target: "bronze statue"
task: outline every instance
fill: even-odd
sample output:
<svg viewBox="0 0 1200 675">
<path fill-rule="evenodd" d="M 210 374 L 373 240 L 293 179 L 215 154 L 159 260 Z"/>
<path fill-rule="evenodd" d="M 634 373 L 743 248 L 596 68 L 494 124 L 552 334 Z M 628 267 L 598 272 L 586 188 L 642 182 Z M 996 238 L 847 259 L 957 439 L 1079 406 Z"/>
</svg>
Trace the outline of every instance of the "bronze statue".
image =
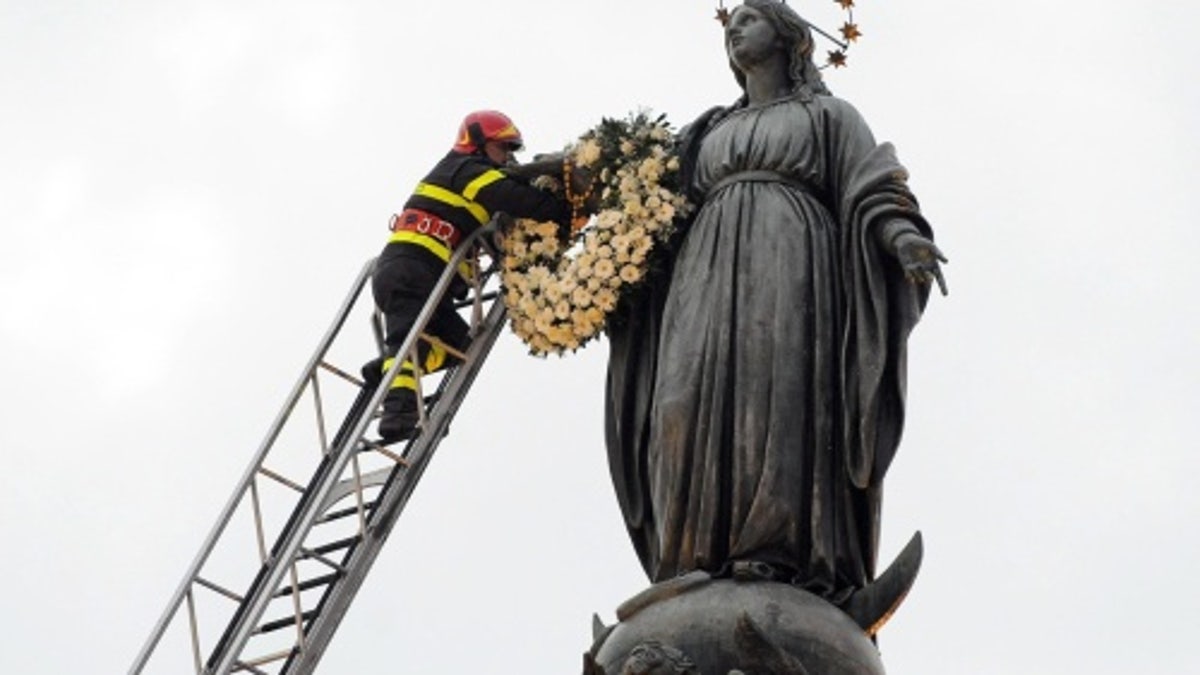
<svg viewBox="0 0 1200 675">
<path fill-rule="evenodd" d="M 875 580 L 882 482 L 899 444 L 904 418 L 906 339 L 922 313 L 932 282 L 947 292 L 939 263 L 944 261 L 890 144 L 878 142 L 853 106 L 831 95 L 813 61 L 814 40 L 808 25 L 787 5 L 775 0 L 748 0 L 728 15 L 724 41 L 732 71 L 744 93 L 734 104 L 711 109 L 680 131 L 680 155 L 695 210 L 671 250 L 668 268 L 611 324 L 606 426 L 611 471 L 623 516 L 649 580 L 662 583 L 699 569 L 714 577 L 784 582 L 845 608 Z M 868 614 L 887 613 L 898 599 L 893 596 Z"/>
</svg>

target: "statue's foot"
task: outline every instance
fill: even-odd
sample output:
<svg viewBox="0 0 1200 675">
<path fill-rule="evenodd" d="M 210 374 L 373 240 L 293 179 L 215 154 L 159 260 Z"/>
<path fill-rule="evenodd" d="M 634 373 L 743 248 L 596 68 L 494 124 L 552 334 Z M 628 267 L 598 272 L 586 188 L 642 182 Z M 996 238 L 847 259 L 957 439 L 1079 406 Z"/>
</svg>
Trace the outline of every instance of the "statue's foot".
<svg viewBox="0 0 1200 675">
<path fill-rule="evenodd" d="M 792 568 L 754 560 L 739 560 L 731 562 L 730 577 L 738 581 L 761 581 L 790 583 L 796 578 L 796 571 Z"/>
<path fill-rule="evenodd" d="M 873 636 L 878 632 L 901 604 L 911 588 L 919 571 L 923 555 L 923 543 L 921 534 L 918 530 L 894 561 L 880 576 L 863 588 L 856 591 L 844 602 L 839 605 L 867 634 Z"/>
</svg>

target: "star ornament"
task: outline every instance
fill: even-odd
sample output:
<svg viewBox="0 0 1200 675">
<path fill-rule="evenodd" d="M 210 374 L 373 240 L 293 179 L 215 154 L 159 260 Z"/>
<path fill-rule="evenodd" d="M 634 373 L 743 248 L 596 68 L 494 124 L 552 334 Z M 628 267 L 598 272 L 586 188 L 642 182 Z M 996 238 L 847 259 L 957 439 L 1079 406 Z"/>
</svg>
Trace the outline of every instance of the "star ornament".
<svg viewBox="0 0 1200 675">
<path fill-rule="evenodd" d="M 718 8 L 716 14 L 715 19 L 720 22 L 722 26 L 726 26 L 730 18 L 730 11 L 722 6 Z"/>
<path fill-rule="evenodd" d="M 856 41 L 862 34 L 856 23 L 847 22 L 840 28 L 840 32 L 847 41 L 852 42 Z"/>
<path fill-rule="evenodd" d="M 841 50 L 828 51 L 828 63 L 836 68 L 845 67 L 847 59 L 845 52 Z"/>
<path fill-rule="evenodd" d="M 833 0 L 838 4 L 844 9 L 848 10 L 854 7 L 854 0 Z"/>
</svg>

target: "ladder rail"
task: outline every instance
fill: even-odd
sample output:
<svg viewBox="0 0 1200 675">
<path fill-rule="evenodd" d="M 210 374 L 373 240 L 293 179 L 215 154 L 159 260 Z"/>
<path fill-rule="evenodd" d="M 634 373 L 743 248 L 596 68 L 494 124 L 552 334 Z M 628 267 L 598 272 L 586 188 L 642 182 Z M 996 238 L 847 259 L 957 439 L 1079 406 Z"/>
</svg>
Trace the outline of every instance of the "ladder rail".
<svg viewBox="0 0 1200 675">
<path fill-rule="evenodd" d="M 350 458 L 356 451 L 372 419 L 369 414 L 359 416 L 350 433 L 327 455 L 328 465 L 319 478 L 313 481 L 298 507 L 299 518 L 294 519 L 294 525 L 281 533 L 268 565 L 256 580 L 255 586 L 227 629 L 228 640 L 220 653 L 213 654 L 207 672 L 217 675 L 225 675 L 238 665 L 240 655 L 269 604 L 274 591 L 280 584 L 289 564 L 297 555 L 305 538 L 319 518 L 322 505 L 337 483 Z M 496 231 L 490 222 L 466 238 L 450 258 L 443 273 L 409 333 L 396 353 L 397 357 L 388 372 L 376 387 L 366 409 L 373 411 L 379 408 L 389 389 L 389 384 L 399 373 L 403 360 L 400 356 L 412 350 L 448 290 L 459 265 L 478 242 L 496 257 L 488 237 Z M 289 410 L 296 404 L 289 400 Z M 313 362 L 320 362 L 315 356 Z M 190 579 L 184 585 L 190 585 Z"/>
<path fill-rule="evenodd" d="M 189 568 L 131 667 L 128 675 L 137 675 L 141 673 L 190 591 L 201 571 L 249 489 L 262 465 L 307 386 L 309 380 L 327 353 L 348 317 L 374 268 L 375 260 L 371 259 L 364 265 L 341 306 L 334 320 L 318 344 L 317 349 L 280 410 L 255 454 Z"/>
</svg>

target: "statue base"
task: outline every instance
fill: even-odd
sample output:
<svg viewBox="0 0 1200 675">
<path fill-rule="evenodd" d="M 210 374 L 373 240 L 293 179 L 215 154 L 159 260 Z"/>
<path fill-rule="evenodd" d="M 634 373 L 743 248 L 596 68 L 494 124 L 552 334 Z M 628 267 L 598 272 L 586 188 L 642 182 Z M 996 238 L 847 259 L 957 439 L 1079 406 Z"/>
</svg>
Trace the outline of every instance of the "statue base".
<svg viewBox="0 0 1200 675">
<path fill-rule="evenodd" d="M 845 612 L 822 598 L 785 583 L 711 578 L 705 573 L 697 572 L 653 586 L 624 604 L 618 611 L 619 622 L 613 626 L 596 625 L 595 644 L 585 656 L 584 675 L 732 675 L 770 673 L 777 675 L 881 675 L 885 672 L 876 645 L 866 631 Z"/>
</svg>

